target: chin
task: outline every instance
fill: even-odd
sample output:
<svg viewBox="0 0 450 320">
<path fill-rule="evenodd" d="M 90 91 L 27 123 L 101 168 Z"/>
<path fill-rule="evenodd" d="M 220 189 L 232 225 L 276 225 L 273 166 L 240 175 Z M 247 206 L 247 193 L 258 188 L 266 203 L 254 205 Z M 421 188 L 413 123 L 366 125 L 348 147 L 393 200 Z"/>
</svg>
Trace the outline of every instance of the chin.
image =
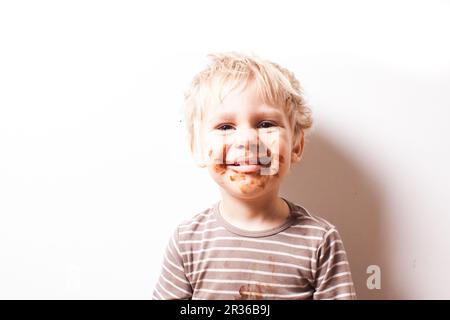
<svg viewBox="0 0 450 320">
<path fill-rule="evenodd" d="M 274 183 L 270 177 L 272 176 L 264 176 L 267 178 L 255 180 L 233 181 L 235 182 L 229 181 L 223 181 L 223 187 L 226 192 L 234 196 L 242 198 L 249 199 L 260 197 L 268 192 L 275 187 Z"/>
<path fill-rule="evenodd" d="M 259 198 L 265 194 L 266 194 L 266 190 L 249 190 L 242 192 L 244 191 L 239 190 L 239 188 L 236 189 L 228 188 L 223 189 L 229 194 L 236 198 L 245 199 L 249 200 Z"/>
</svg>

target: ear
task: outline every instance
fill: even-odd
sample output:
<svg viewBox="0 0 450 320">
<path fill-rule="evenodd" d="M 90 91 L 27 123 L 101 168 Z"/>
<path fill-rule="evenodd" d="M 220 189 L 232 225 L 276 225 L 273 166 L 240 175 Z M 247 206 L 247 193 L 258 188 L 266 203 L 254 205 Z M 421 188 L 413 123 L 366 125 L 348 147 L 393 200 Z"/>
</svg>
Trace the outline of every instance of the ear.
<svg viewBox="0 0 450 320">
<path fill-rule="evenodd" d="M 191 155 L 193 159 L 194 164 L 198 167 L 203 168 L 207 167 L 207 162 L 204 156 L 204 152 L 202 143 L 201 142 L 197 136 L 197 140 L 193 141 L 192 139 L 189 146 L 189 150 Z"/>
<path fill-rule="evenodd" d="M 291 162 L 292 164 L 300 162 L 301 159 L 303 154 L 304 148 L 304 133 L 303 129 L 300 129 L 300 133 L 296 136 L 294 138 L 293 144 L 293 148 L 291 154 Z"/>
<path fill-rule="evenodd" d="M 199 168 L 203 168 L 207 167 L 206 163 L 204 162 L 206 161 L 196 160 L 195 163 Z"/>
<path fill-rule="evenodd" d="M 194 153 L 194 161 L 195 165 L 201 168 L 203 168 L 207 167 L 207 163 L 204 156 L 202 152 L 197 151 L 197 152 Z"/>
</svg>

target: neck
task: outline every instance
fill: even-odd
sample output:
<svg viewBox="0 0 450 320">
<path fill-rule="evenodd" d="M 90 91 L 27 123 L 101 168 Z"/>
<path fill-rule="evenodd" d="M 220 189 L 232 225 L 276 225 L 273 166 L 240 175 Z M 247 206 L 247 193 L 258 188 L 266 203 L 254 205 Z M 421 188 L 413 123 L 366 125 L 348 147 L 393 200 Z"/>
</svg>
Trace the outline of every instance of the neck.
<svg viewBox="0 0 450 320">
<path fill-rule="evenodd" d="M 289 207 L 283 199 L 278 196 L 278 189 L 272 192 L 263 196 L 250 199 L 245 199 L 233 196 L 222 190 L 222 200 L 219 207 L 223 217 L 232 224 L 245 229 L 263 229 L 275 226 L 284 222 L 289 215 Z"/>
</svg>

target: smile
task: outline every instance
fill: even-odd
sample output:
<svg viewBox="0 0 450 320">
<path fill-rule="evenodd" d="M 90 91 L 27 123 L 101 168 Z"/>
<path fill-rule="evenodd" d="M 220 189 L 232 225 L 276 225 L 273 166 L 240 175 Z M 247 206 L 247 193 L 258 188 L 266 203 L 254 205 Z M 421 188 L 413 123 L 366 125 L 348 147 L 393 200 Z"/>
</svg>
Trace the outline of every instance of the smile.
<svg viewBox="0 0 450 320">
<path fill-rule="evenodd" d="M 267 166 L 263 166 L 258 164 L 253 164 L 251 165 L 230 165 L 226 166 L 228 167 L 232 170 L 239 173 L 253 173 L 258 171 Z"/>
</svg>

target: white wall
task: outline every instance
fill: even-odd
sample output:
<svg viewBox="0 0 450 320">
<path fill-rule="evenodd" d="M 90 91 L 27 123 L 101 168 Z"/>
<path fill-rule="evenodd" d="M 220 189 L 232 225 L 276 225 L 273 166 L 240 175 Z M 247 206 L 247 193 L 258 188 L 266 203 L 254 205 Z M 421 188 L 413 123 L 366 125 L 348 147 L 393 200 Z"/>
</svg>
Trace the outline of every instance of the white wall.
<svg viewBox="0 0 450 320">
<path fill-rule="evenodd" d="M 286 66 L 298 75 L 314 114 L 315 128 L 306 145 L 305 158 L 283 185 L 283 195 L 337 224 L 348 252 L 359 297 L 371 299 L 450 298 L 450 209 L 449 166 L 450 49 L 448 38 L 450 7 L 449 1 L 333 1 L 285 2 L 199 1 L 194 7 L 192 1 L 169 2 L 91 1 L 63 2 L 59 1 L 23 2 L 16 1 L 0 3 L 0 298 L 102 298 L 149 299 L 160 268 L 164 246 L 175 225 L 219 199 L 219 192 L 204 170 L 194 168 L 187 151 L 181 115 L 183 92 L 193 75 L 204 66 L 206 53 L 224 50 L 253 52 Z M 379 264 L 382 274 L 382 290 L 366 289 L 366 267 Z"/>
</svg>

